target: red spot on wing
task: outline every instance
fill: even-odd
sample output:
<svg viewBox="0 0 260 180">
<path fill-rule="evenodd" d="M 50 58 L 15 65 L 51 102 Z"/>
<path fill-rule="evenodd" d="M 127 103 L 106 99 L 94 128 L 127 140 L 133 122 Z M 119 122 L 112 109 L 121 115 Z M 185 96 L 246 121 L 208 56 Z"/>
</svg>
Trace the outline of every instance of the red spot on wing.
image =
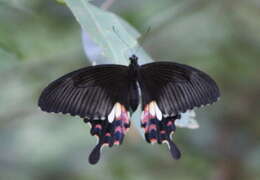
<svg viewBox="0 0 260 180">
<path fill-rule="evenodd" d="M 158 127 L 154 124 L 151 124 L 149 127 L 149 131 L 154 130 L 158 129 L 156 128 Z"/>
<path fill-rule="evenodd" d="M 111 134 L 110 133 L 106 133 L 105 136 L 111 136 Z"/>
<path fill-rule="evenodd" d="M 172 121 L 169 121 L 167 124 L 167 126 L 172 126 L 173 125 Z"/>
<path fill-rule="evenodd" d="M 154 124 L 149 124 L 151 125 L 147 125 L 145 128 L 145 132 L 155 130 L 157 130 L 157 126 Z"/>
<path fill-rule="evenodd" d="M 102 126 L 99 124 L 97 124 L 96 123 L 95 128 L 102 129 Z"/>
<path fill-rule="evenodd" d="M 162 134 L 166 134 L 166 131 L 165 130 L 161 130 L 160 133 Z"/>
<path fill-rule="evenodd" d="M 120 140 L 119 142 L 118 140 L 114 142 L 115 145 L 119 145 L 120 144 Z"/>
<path fill-rule="evenodd" d="M 122 127 L 119 126 L 115 128 L 115 132 L 119 132 L 122 133 L 123 132 Z"/>
<path fill-rule="evenodd" d="M 144 111 L 143 116 L 141 120 L 142 125 L 143 124 L 147 123 L 150 118 L 149 112 Z"/>
<path fill-rule="evenodd" d="M 151 137 L 150 142 L 153 143 L 157 142 L 157 139 L 156 138 L 152 138 Z"/>
</svg>

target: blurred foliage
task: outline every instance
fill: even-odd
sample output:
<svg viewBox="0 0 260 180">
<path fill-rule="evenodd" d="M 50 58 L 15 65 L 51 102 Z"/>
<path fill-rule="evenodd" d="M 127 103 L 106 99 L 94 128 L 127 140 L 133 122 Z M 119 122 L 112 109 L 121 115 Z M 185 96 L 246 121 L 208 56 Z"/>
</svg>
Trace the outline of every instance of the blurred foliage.
<svg viewBox="0 0 260 180">
<path fill-rule="evenodd" d="M 88 154 L 95 143 L 95 139 L 89 135 L 89 129 L 80 119 L 62 115 L 42 113 L 37 107 L 37 99 L 42 89 L 51 81 L 68 72 L 87 65 L 81 42 L 80 27 L 66 5 L 53 0 L 0 0 L 0 81 L 1 85 L 0 104 L 0 179 L 17 179 L 21 180 L 40 179 L 114 179 L 133 179 L 137 180 L 164 179 L 196 180 L 207 179 L 219 180 L 250 179 L 254 180 L 259 179 L 260 155 L 260 100 L 260 78 L 259 74 L 260 62 L 260 2 L 256 0 L 166 0 L 162 1 L 150 0 L 139 1 L 135 0 L 115 1 L 110 10 L 124 18 L 143 33 L 151 25 L 152 30 L 145 39 L 143 46 L 155 60 L 172 60 L 194 66 L 210 74 L 219 84 L 222 94 L 221 100 L 217 104 L 196 111 L 201 128 L 197 130 L 178 129 L 175 139 L 183 152 L 183 158 L 177 162 L 172 160 L 165 146 L 149 145 L 141 138 L 134 128 L 130 130 L 122 147 L 110 149 L 105 147 L 101 162 L 96 166 L 92 166 L 87 163 Z M 103 1 L 92 1 L 99 6 Z"/>
</svg>

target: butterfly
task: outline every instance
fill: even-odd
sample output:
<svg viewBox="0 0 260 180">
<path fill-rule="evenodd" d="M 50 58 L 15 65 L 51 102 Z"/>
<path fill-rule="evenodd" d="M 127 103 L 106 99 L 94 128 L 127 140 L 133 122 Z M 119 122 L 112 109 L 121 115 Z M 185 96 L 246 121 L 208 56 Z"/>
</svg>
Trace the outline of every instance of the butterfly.
<svg viewBox="0 0 260 180">
<path fill-rule="evenodd" d="M 167 143 L 171 154 L 174 159 L 178 159 L 182 156 L 180 151 L 173 141 L 173 135 L 176 129 L 175 121 L 181 118 L 181 114 L 196 107 L 200 107 L 217 101 L 220 96 L 220 91 L 215 81 L 207 74 L 199 70 L 189 66 L 173 62 L 157 62 L 141 65 L 138 64 L 138 58 L 135 54 L 129 58 L 130 62 L 129 66 L 119 65 L 114 64 L 90 66 L 74 71 L 63 76 L 49 84 L 43 91 L 40 96 L 38 104 L 42 111 L 60 113 L 80 116 L 87 123 L 91 125 L 90 134 L 99 138 L 97 144 L 89 155 L 89 163 L 95 164 L 99 161 L 102 147 L 107 146 L 121 145 L 131 123 L 130 119 L 133 112 L 135 112 L 140 102 L 141 104 L 142 113 L 140 119 L 140 124 L 144 131 L 145 138 L 147 142 L 152 144 L 156 143 L 160 144 Z"/>
</svg>

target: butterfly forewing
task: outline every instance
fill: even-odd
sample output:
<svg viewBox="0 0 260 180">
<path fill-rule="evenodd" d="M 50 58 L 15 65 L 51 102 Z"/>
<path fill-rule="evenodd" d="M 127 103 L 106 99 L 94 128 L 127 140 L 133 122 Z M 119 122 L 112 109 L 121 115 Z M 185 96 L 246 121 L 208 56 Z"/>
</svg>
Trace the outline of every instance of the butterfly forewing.
<svg viewBox="0 0 260 180">
<path fill-rule="evenodd" d="M 206 74 L 201 71 L 186 65 L 170 62 L 156 62 L 141 66 L 140 71 L 140 77 L 142 93 L 147 95 L 143 97 L 143 107 L 147 104 L 152 100 L 155 100 L 163 114 L 168 115 L 176 115 L 182 112 L 193 109 L 195 107 L 201 107 L 199 106 L 210 104 L 216 101 L 220 95 L 219 90 L 214 80 L 213 80 Z"/>
<path fill-rule="evenodd" d="M 84 118 L 102 117 L 106 117 L 109 113 L 116 102 L 123 104 L 128 109 L 129 105 L 128 100 L 128 90 L 129 86 L 128 73 L 128 69 L 126 66 L 116 65 L 99 65 L 97 66 L 92 66 L 81 69 L 68 74 L 58 79 L 50 84 L 42 93 L 39 100 L 39 105 L 42 110 L 49 112 L 53 112 L 57 113 L 60 112 L 65 114 L 68 113 L 72 115 L 77 115 Z M 126 93 L 119 93 L 124 92 Z"/>
</svg>

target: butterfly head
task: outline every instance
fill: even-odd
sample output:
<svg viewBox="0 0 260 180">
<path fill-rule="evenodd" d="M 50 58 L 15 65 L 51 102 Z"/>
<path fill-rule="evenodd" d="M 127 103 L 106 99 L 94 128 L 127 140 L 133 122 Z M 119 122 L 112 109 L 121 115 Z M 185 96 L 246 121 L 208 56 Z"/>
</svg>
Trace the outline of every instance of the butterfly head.
<svg viewBox="0 0 260 180">
<path fill-rule="evenodd" d="M 139 64 L 138 63 L 138 58 L 134 53 L 130 58 L 129 56 L 130 64 L 135 65 Z"/>
</svg>

